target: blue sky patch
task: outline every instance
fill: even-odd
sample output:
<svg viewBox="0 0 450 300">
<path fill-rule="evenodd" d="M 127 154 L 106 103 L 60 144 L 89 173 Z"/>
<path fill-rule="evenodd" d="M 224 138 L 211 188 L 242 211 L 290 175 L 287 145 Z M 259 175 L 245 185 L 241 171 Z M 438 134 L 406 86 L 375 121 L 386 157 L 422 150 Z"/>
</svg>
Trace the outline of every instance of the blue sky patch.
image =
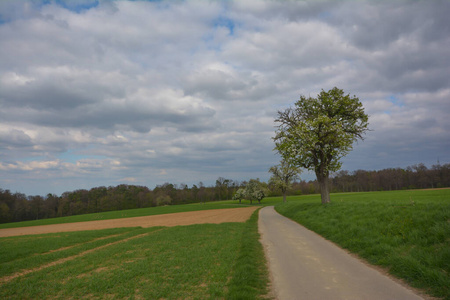
<svg viewBox="0 0 450 300">
<path fill-rule="evenodd" d="M 213 24 L 214 28 L 220 27 L 224 27 L 228 28 L 230 35 L 233 35 L 234 33 L 235 26 L 235 22 L 231 19 L 224 16 L 220 16 L 220 17 L 214 20 Z"/>
<path fill-rule="evenodd" d="M 96 0 L 88 0 L 80 1 L 60 0 L 56 0 L 55 3 L 71 11 L 73 11 L 77 13 L 81 13 L 82 12 L 98 6 L 100 1 Z"/>
<path fill-rule="evenodd" d="M 96 155 L 89 155 L 77 154 L 76 151 L 72 150 L 69 150 L 65 152 L 59 155 L 58 154 L 58 158 L 66 162 L 75 163 L 83 159 L 107 159 L 107 157 L 106 156 Z"/>
<path fill-rule="evenodd" d="M 396 106 L 399 107 L 404 107 L 404 103 L 396 96 L 394 95 L 390 95 L 388 98 L 388 100 Z"/>
</svg>

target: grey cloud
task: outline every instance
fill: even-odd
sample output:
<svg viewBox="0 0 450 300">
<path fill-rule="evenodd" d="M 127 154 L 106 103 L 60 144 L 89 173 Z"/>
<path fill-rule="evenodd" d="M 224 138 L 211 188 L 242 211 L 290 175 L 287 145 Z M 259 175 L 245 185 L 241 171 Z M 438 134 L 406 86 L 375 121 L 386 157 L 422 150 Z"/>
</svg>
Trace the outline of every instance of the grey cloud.
<svg viewBox="0 0 450 300">
<path fill-rule="evenodd" d="M 412 39 L 404 41 L 404 43 L 392 44 L 389 48 L 379 52 L 375 55 L 368 53 L 361 56 L 361 63 L 368 67 L 367 73 L 370 74 L 375 71 L 379 84 L 378 88 L 383 89 L 387 88 L 396 92 L 406 92 L 412 90 L 416 90 L 435 91 L 449 86 L 450 80 L 446 75 L 447 71 L 450 66 L 450 54 L 441 48 L 437 48 L 429 45 L 419 45 L 416 40 Z M 448 42 L 443 41 L 439 43 L 444 48 Z"/>
<path fill-rule="evenodd" d="M 351 58 L 361 67 L 366 67 L 367 81 L 362 79 L 363 85 L 368 86 L 372 81 L 374 89 L 387 89 L 397 92 L 424 90 L 431 91 L 448 87 L 450 82 L 446 74 L 450 63 L 450 53 L 444 49 L 450 47 L 450 38 L 442 32 L 447 32 L 450 25 L 447 16 L 450 11 L 450 2 L 436 1 L 431 3 L 427 1 L 399 1 L 375 3 L 366 1 L 357 3 L 349 2 L 344 2 L 340 8 L 333 12 L 332 17 L 326 21 L 335 26 L 355 49 L 355 55 Z"/>
<path fill-rule="evenodd" d="M 127 105 L 112 107 L 105 104 L 91 105 L 81 106 L 71 110 L 60 110 L 56 113 L 51 110 L 19 109 L 9 110 L 3 110 L 0 114 L 3 120 L 12 122 L 21 120 L 34 124 L 42 126 L 60 128 L 83 128 L 87 130 L 97 128 L 105 131 L 126 130 L 133 130 L 139 132 L 146 132 L 152 129 L 152 127 L 171 126 L 176 128 L 181 131 L 200 131 L 209 130 L 214 127 L 208 120 L 214 115 L 214 110 L 206 108 L 196 111 L 191 111 L 187 114 L 182 112 L 172 111 L 168 108 L 164 110 L 159 109 L 151 110 L 139 110 L 131 104 Z"/>
<path fill-rule="evenodd" d="M 184 89 L 187 94 L 199 95 L 213 101 L 230 100 L 258 100 L 262 98 L 266 98 L 271 95 L 275 94 L 277 90 L 273 83 L 269 82 L 263 78 L 259 78 L 256 76 L 249 73 L 238 73 L 232 74 L 219 70 L 210 69 L 197 72 L 189 76 L 186 80 L 186 84 Z"/>
<path fill-rule="evenodd" d="M 199 94 L 209 96 L 209 98 L 221 100 L 226 99 L 233 98 L 229 96 L 229 92 L 235 91 L 244 90 L 246 86 L 243 82 L 231 75 L 219 70 L 206 70 L 206 71 L 195 73 L 187 78 L 187 84 L 185 90 L 188 94 Z"/>
<path fill-rule="evenodd" d="M 33 144 L 31 139 L 29 135 L 27 135 L 24 131 L 15 129 L 11 129 L 9 130 L 0 132 L 0 148 L 2 149 L 19 148 L 30 148 Z"/>
<path fill-rule="evenodd" d="M 265 22 L 274 18 L 279 18 L 287 20 L 291 22 L 302 22 L 319 19 L 324 20 L 329 18 L 331 12 L 341 5 L 341 3 L 334 1 L 325 1 L 305 0 L 303 1 L 291 1 L 288 6 L 284 1 L 265 1 L 265 3 L 261 3 L 261 1 L 236 1 L 232 2 L 232 15 L 242 21 L 243 25 L 242 26 L 246 28 L 258 28 L 264 24 Z"/>
<path fill-rule="evenodd" d="M 40 109 L 47 109 L 57 111 L 64 109 L 69 109 L 78 107 L 85 104 L 94 102 L 96 99 L 91 95 L 68 89 L 64 89 L 63 87 L 50 83 L 38 86 L 34 84 L 30 84 L 26 86 L 21 86 L 15 89 L 9 89 L 7 86 L 3 87 L 0 93 L 0 102 L 6 107 L 12 107 L 22 106 Z"/>
<path fill-rule="evenodd" d="M 449 28 L 447 18 L 450 8 L 448 1 L 435 1 L 431 2 L 425 1 L 383 1 L 375 3 L 370 1 L 360 1 L 358 2 L 349 1 L 345 2 L 341 2 L 325 21 L 341 29 L 342 34 L 349 37 L 352 42 L 359 48 L 374 50 L 382 49 L 388 46 L 389 44 L 405 38 L 407 39 L 413 36 L 421 43 L 426 43 L 438 39 L 446 38 L 445 30 Z"/>
<path fill-rule="evenodd" d="M 447 117 L 449 93 L 449 3 L 444 1 L 340 1 L 304 1 L 162 2 L 106 1 L 95 5 L 83 1 L 66 4 L 30 2 L 0 4 L 0 133 L 2 162 L 8 161 L 11 167 L 0 180 L 0 185 L 28 192 L 21 184 L 42 190 L 46 186 L 62 191 L 75 188 L 114 184 L 122 178 L 134 177 L 141 184 L 152 186 L 170 180 L 175 183 L 214 180 L 219 176 L 229 176 L 234 179 L 268 176 L 267 169 L 279 160 L 273 150 L 274 118 L 277 112 L 297 101 L 300 95 L 313 96 L 321 90 L 336 86 L 360 97 L 370 115 L 371 131 L 364 142 L 359 143 L 344 161 L 344 169 L 405 166 L 416 163 L 447 159 L 449 122 Z M 20 168 L 28 170 L 17 175 Z"/>
<path fill-rule="evenodd" d="M 10 22 L 17 19 L 28 18 L 34 16 L 39 15 L 39 12 L 37 11 L 34 3 L 30 2 L 11 0 L 4 0 L 0 2 L 0 23 L 6 22 Z"/>
</svg>

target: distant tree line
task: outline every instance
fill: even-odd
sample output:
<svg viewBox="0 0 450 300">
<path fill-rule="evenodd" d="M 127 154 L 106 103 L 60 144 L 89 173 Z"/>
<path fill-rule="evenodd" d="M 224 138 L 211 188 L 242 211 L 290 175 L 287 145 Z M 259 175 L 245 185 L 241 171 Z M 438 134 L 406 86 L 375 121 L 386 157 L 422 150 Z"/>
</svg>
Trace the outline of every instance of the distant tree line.
<svg viewBox="0 0 450 300">
<path fill-rule="evenodd" d="M 232 199 L 233 195 L 238 188 L 245 186 L 246 182 L 240 182 L 220 177 L 216 181 L 215 185 L 206 187 L 202 182 L 189 187 L 185 184 L 178 185 L 167 183 L 157 186 L 152 190 L 144 186 L 139 186 L 122 184 L 114 187 L 95 187 L 89 190 L 81 189 L 69 192 L 65 192 L 60 196 L 49 194 L 45 196 L 30 196 L 20 193 L 12 193 L 8 190 L 0 189 L 0 223 L 14 222 L 68 216 L 109 211 L 169 205 L 193 203 Z"/>
<path fill-rule="evenodd" d="M 423 163 L 411 166 L 405 169 L 397 168 L 392 168 L 375 171 L 370 171 L 358 170 L 353 172 L 343 171 L 338 172 L 332 179 L 333 185 L 333 191 L 340 192 L 376 191 L 390 190 L 411 189 L 440 188 L 450 186 L 450 164 L 439 165 L 441 164 L 434 165 L 429 169 Z"/>
<path fill-rule="evenodd" d="M 185 184 L 178 185 L 167 183 L 157 186 L 152 190 L 144 186 L 127 185 L 123 184 L 113 187 L 96 187 L 89 190 L 81 189 L 64 193 L 60 196 L 49 194 L 45 196 L 30 196 L 20 193 L 12 193 L 8 190 L 0 189 L 0 223 L 14 222 L 101 212 L 158 206 L 216 201 L 232 199 L 238 189 L 246 187 L 248 183 L 219 177 L 214 185 L 206 187 L 201 182 L 190 187 Z M 357 170 L 352 172 L 342 171 L 335 173 L 330 179 L 331 192 L 355 192 L 450 187 L 450 164 L 437 164 L 428 169 L 423 163 L 403 169 L 399 168 L 374 171 Z M 287 195 L 313 194 L 321 192 L 317 181 L 296 180 L 287 191 Z M 261 182 L 262 186 L 267 190 L 268 196 L 280 196 L 284 193 L 280 189 L 279 185 L 274 184 Z"/>
<path fill-rule="evenodd" d="M 384 191 L 408 189 L 418 189 L 435 188 L 450 187 L 450 164 L 446 164 L 442 165 L 438 163 L 430 168 L 421 163 L 416 165 L 410 166 L 405 169 L 399 168 L 391 168 L 375 171 L 357 170 L 352 172 L 346 171 L 340 171 L 333 174 L 330 179 L 330 183 L 331 191 L 335 193 L 340 192 Z M 321 192 L 317 180 L 312 181 L 294 181 L 287 195 L 313 194 Z M 275 189 L 269 185 L 271 192 L 270 196 L 281 195 L 281 191 Z"/>
</svg>

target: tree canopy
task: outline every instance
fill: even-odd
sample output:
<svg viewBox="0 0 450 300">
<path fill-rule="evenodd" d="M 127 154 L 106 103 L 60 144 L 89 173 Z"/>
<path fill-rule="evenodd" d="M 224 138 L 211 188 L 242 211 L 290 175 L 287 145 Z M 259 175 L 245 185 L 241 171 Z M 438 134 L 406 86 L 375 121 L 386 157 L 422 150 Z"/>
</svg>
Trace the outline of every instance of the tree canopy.
<svg viewBox="0 0 450 300">
<path fill-rule="evenodd" d="M 236 192 L 233 197 L 234 200 L 239 200 L 239 203 L 241 203 L 241 200 L 245 199 L 250 200 L 251 205 L 253 201 L 253 200 L 257 200 L 259 204 L 260 203 L 262 199 L 266 197 L 267 195 L 267 191 L 265 187 L 264 186 L 265 184 L 259 181 L 261 180 L 258 179 L 250 179 L 248 183 L 246 184 L 244 188 L 239 188 Z"/>
<path fill-rule="evenodd" d="M 330 172 L 337 171 L 341 168 L 340 159 L 351 151 L 356 140 L 363 139 L 363 135 L 368 129 L 368 117 L 365 113 L 362 104 L 357 97 L 344 94 L 344 91 L 335 87 L 327 92 L 322 90 L 316 98 L 301 96 L 294 106 L 279 112 L 276 120 L 279 124 L 274 138 L 275 148 L 285 160 L 299 167 L 314 171 L 321 188 L 322 203 L 330 203 L 328 180 Z"/>
<path fill-rule="evenodd" d="M 290 187 L 293 181 L 299 178 L 301 171 L 298 167 L 292 164 L 285 160 L 282 160 L 279 165 L 273 166 L 268 170 L 272 175 L 269 181 L 269 185 L 273 186 L 281 190 L 283 194 L 283 202 L 286 202 L 287 191 Z"/>
</svg>

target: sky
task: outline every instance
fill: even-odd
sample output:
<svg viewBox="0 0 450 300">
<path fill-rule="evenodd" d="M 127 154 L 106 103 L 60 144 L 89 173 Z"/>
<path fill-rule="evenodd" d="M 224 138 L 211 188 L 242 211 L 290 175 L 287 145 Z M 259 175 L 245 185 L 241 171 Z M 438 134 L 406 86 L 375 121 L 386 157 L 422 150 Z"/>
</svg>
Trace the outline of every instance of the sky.
<svg viewBox="0 0 450 300">
<path fill-rule="evenodd" d="M 302 95 L 315 97 L 321 91 L 337 87 L 359 98 L 369 116 L 369 132 L 342 161 L 342 170 L 376 170 L 409 166 L 423 162 L 427 167 L 450 161 L 450 1 L 197 1 L 31 1 L 1 0 L 0 5 L 0 188 L 31 195 L 61 194 L 66 191 L 122 184 L 144 185 L 152 188 L 163 183 L 213 185 L 218 177 L 242 181 L 257 178 L 266 181 L 270 176 L 268 169 L 279 162 L 279 157 L 273 149 L 277 112 L 293 105 Z M 315 179 L 310 172 L 303 172 L 301 179 Z"/>
</svg>

